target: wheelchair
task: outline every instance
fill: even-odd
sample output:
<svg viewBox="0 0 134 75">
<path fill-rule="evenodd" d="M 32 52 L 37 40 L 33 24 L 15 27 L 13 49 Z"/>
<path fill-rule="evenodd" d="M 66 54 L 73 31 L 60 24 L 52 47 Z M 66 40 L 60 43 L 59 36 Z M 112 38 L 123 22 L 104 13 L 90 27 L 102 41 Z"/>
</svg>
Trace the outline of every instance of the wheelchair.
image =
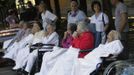
<svg viewBox="0 0 134 75">
<path fill-rule="evenodd" d="M 128 59 L 130 60 L 121 60 L 113 62 L 109 65 L 108 66 L 104 71 L 103 75 L 134 75 L 134 60 L 132 59 Z"/>
<path fill-rule="evenodd" d="M 41 45 L 37 44 L 39 45 L 34 45 L 30 48 L 33 49 L 39 50 L 38 51 L 38 56 L 34 65 L 31 71 L 30 75 L 34 75 L 35 73 L 40 71 L 41 66 L 42 62 L 42 58 L 44 54 L 44 53 L 48 52 L 52 52 L 53 50 L 54 45 L 50 44 L 39 44 Z M 103 59 L 102 57 L 103 61 L 102 63 L 98 63 L 96 67 L 96 70 L 91 73 L 90 75 L 100 75 L 101 68 L 105 68 L 106 66 L 105 65 L 110 65 L 109 64 L 110 63 L 114 61 L 116 61 L 116 60 L 115 56 L 114 59 L 111 55 L 110 57 L 104 58 Z M 89 49 L 87 50 L 80 50 L 79 54 L 80 53 L 87 52 L 90 52 L 94 49 Z M 105 64 L 107 63 L 105 62 L 109 63 L 108 64 Z"/>
<path fill-rule="evenodd" d="M 44 53 L 48 52 L 52 52 L 53 51 L 53 47 L 56 45 L 52 44 L 46 44 L 38 43 L 34 45 L 32 45 L 30 50 L 38 50 L 38 55 L 36 56 L 38 56 L 36 60 L 30 73 L 30 75 L 34 75 L 35 73 L 40 71 L 41 66 L 42 62 L 42 58 L 44 54 Z"/>
</svg>

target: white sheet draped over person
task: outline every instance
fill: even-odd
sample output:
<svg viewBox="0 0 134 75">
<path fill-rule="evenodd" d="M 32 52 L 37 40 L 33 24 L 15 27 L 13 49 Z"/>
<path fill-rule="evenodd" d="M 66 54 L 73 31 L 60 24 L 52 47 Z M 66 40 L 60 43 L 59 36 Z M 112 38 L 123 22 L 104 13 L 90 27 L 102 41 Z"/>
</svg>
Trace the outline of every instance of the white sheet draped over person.
<svg viewBox="0 0 134 75">
<path fill-rule="evenodd" d="M 33 35 L 32 33 L 33 36 L 30 40 L 32 41 L 28 41 L 30 42 L 24 47 L 20 49 L 16 57 L 15 62 L 16 65 L 15 66 L 13 69 L 15 70 L 21 68 L 21 66 L 23 63 L 24 61 L 25 63 L 25 60 L 29 54 L 30 52 L 30 47 L 33 43 L 34 44 L 41 42 L 44 36 L 44 31 L 42 30 L 43 28 L 41 24 L 42 23 L 36 22 L 34 22 L 33 25 L 32 31 Z"/>
<path fill-rule="evenodd" d="M 49 73 L 50 70 L 54 67 L 55 63 L 58 59 L 61 55 L 62 57 L 62 53 L 63 55 L 67 50 L 67 48 L 61 48 L 56 46 L 53 48 L 53 52 L 48 52 L 44 54 L 42 59 L 43 59 L 40 71 L 39 73 L 42 75 L 43 74 L 45 74 Z"/>
<path fill-rule="evenodd" d="M 40 41 L 40 43 L 47 44 L 52 44 L 56 46 L 58 46 L 59 42 L 59 35 L 55 32 L 56 26 L 54 23 L 50 23 L 52 24 L 48 24 L 47 27 L 47 32 L 43 33 L 46 35 L 42 37 L 44 38 Z M 22 59 L 18 58 L 19 60 L 20 61 L 24 63 L 20 64 L 20 63 L 18 64 L 22 66 L 20 68 L 26 67 L 24 69 L 24 70 L 26 73 L 30 73 L 31 70 L 34 63 L 36 59 L 38 54 L 37 55 L 38 51 L 39 50 L 34 50 L 30 53 L 29 53 L 25 59 Z"/>
<path fill-rule="evenodd" d="M 11 39 L 8 40 L 4 42 L 3 47 L 3 49 L 7 50 L 4 52 L 7 53 L 13 49 L 14 45 L 12 44 L 20 42 L 21 40 L 25 41 L 23 39 L 29 35 L 30 33 L 31 35 L 31 30 L 30 25 L 26 22 L 21 21 L 18 26 L 19 26 L 19 30 L 16 35 L 17 36 L 15 36 Z"/>
<path fill-rule="evenodd" d="M 77 73 L 77 75 L 89 75 L 91 73 L 96 69 L 97 69 L 97 65 L 100 63 L 102 63 L 102 61 L 101 57 L 107 57 L 111 54 L 115 56 L 117 56 L 123 49 L 123 47 L 120 41 L 119 40 L 115 40 L 115 41 L 108 43 L 104 45 L 100 44 L 102 45 L 98 45 L 100 46 L 96 48 L 87 55 L 82 59 L 79 59 L 79 63 L 76 65 L 80 68 L 75 68 L 77 69 L 75 73 Z"/>
<path fill-rule="evenodd" d="M 56 58 L 54 62 L 54 59 L 50 60 L 48 60 L 52 58 L 52 57 L 51 53 L 52 53 L 54 52 L 49 53 L 46 53 L 46 56 L 43 57 L 43 60 L 40 72 L 35 74 L 36 75 L 88 75 L 94 71 L 95 70 L 98 63 L 102 63 L 102 61 L 101 57 L 107 57 L 111 54 L 116 56 L 122 51 L 123 47 L 119 39 L 120 37 L 119 33 L 116 31 L 112 30 L 108 35 L 107 43 L 102 45 L 102 43 L 100 46 L 96 48 L 88 54 L 83 58 L 78 58 L 79 49 L 73 48 L 71 47 L 62 54 L 59 54 L 59 57 Z M 63 48 L 59 49 L 58 47 L 58 50 L 54 50 L 56 51 L 60 50 L 62 53 Z"/>
<path fill-rule="evenodd" d="M 27 65 L 25 67 L 25 71 L 29 73 L 30 73 L 31 70 L 34 63 L 36 59 L 38 54 L 37 55 L 38 51 L 36 50 L 32 51 L 28 56 L 28 57 L 26 61 L 28 61 L 24 64 Z M 57 46 L 58 46 L 59 42 L 59 38 L 57 37 L 59 37 L 57 33 L 55 32 L 53 32 L 50 36 L 46 37 L 44 37 L 43 41 L 42 39 L 43 42 L 41 43 L 46 44 L 53 44 Z"/>
<path fill-rule="evenodd" d="M 80 49 L 74 48 L 72 46 L 68 49 L 66 48 L 54 47 L 54 51 L 53 52 L 49 52 L 45 54 L 44 53 L 42 65 L 39 73 L 34 74 L 37 75 L 71 75 L 71 73 L 73 70 L 75 64 L 77 60 L 79 52 Z"/>
<path fill-rule="evenodd" d="M 7 58 L 11 59 L 15 61 L 16 59 L 17 53 L 18 55 L 19 50 L 25 47 L 26 47 L 26 45 L 30 43 L 30 42 L 33 37 L 32 33 L 31 35 L 30 33 L 29 35 L 20 41 L 19 42 L 15 42 L 10 48 L 9 46 L 10 51 L 3 56 L 3 58 Z"/>
</svg>

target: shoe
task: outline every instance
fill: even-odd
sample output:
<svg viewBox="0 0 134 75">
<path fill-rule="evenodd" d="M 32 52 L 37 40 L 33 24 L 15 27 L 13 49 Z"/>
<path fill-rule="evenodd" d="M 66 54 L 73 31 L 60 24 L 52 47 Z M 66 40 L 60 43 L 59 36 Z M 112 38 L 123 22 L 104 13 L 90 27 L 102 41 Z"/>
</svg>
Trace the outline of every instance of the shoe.
<svg viewBox="0 0 134 75">
<path fill-rule="evenodd" d="M 2 52 L 0 52 L 0 60 L 4 55 L 4 53 Z"/>
<path fill-rule="evenodd" d="M 22 75 L 28 75 L 30 73 L 24 70 L 22 71 Z"/>
<path fill-rule="evenodd" d="M 18 68 L 20 69 L 16 69 L 16 71 L 17 75 L 23 75 L 22 72 L 22 68 Z"/>
<path fill-rule="evenodd" d="M 23 71 L 22 70 L 21 68 L 17 69 L 12 69 L 12 71 L 19 72 Z"/>
<path fill-rule="evenodd" d="M 34 74 L 36 75 L 40 75 L 40 73 L 38 72 L 36 73 Z"/>
</svg>

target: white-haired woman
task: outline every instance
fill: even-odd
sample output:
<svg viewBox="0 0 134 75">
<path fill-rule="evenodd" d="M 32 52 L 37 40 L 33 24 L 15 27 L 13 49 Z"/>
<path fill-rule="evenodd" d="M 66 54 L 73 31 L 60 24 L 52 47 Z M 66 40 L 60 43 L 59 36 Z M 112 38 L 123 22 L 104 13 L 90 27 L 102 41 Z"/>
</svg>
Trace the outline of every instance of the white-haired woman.
<svg viewBox="0 0 134 75">
<path fill-rule="evenodd" d="M 94 37 L 92 33 L 90 32 L 89 31 L 87 25 L 87 23 L 85 22 L 79 22 L 77 26 L 77 30 L 78 31 L 74 32 L 73 37 L 74 38 L 72 43 L 72 47 L 77 48 L 79 48 L 81 50 L 85 50 L 94 48 Z M 83 52 L 85 53 L 81 53 L 79 54 L 79 58 L 83 58 L 88 52 Z"/>
</svg>

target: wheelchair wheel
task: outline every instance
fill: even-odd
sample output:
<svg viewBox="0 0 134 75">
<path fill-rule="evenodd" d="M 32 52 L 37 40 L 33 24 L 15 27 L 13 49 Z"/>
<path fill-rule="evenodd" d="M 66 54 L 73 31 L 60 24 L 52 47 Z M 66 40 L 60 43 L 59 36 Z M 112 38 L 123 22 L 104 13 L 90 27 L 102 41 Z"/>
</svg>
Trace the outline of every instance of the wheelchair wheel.
<svg viewBox="0 0 134 75">
<path fill-rule="evenodd" d="M 116 61 L 114 62 L 109 65 L 108 66 L 104 71 L 103 75 L 121 75 L 121 74 L 124 69 L 125 68 L 129 66 L 129 63 L 126 61 Z"/>
</svg>

